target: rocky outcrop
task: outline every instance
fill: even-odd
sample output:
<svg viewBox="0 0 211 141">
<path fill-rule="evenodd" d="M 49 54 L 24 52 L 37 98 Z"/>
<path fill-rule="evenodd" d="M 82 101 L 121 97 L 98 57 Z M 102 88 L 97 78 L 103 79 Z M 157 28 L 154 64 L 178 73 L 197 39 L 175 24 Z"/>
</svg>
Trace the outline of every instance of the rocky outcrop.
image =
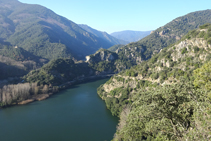
<svg viewBox="0 0 211 141">
<path fill-rule="evenodd" d="M 211 48 L 211 45 L 207 43 L 207 41 L 202 38 L 197 38 L 189 40 L 187 39 L 185 40 L 180 42 L 180 43 L 174 46 L 174 47 L 176 51 L 177 52 L 171 55 L 172 56 L 172 60 L 174 61 L 178 61 L 178 59 L 181 59 L 187 56 L 191 56 L 194 57 L 195 55 L 194 47 L 195 48 L 204 49 L 208 52 L 209 52 L 209 48 Z M 206 54 L 201 54 L 199 58 L 199 59 L 204 60 L 205 60 L 206 56 Z M 188 53 L 182 53 L 182 51 L 185 47 Z"/>
<path fill-rule="evenodd" d="M 104 61 L 113 61 L 118 58 L 118 55 L 115 53 L 108 50 L 102 49 L 100 49 L 100 50 L 95 53 L 95 54 L 88 56 L 86 56 L 86 61 L 89 63 Z"/>
</svg>

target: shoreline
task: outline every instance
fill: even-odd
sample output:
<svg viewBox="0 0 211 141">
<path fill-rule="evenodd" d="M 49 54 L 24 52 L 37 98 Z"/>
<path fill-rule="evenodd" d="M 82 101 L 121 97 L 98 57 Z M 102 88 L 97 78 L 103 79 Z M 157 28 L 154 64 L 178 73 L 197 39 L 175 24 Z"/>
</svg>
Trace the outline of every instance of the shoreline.
<svg viewBox="0 0 211 141">
<path fill-rule="evenodd" d="M 94 81 L 96 80 L 105 79 L 103 78 L 108 78 L 114 75 L 115 74 L 106 74 L 104 75 L 98 75 L 85 77 L 76 79 L 76 80 L 69 81 L 62 84 L 58 86 L 58 92 L 52 93 L 43 94 L 33 95 L 29 98 L 25 100 L 19 101 L 17 101 L 13 103 L 10 105 L 5 106 L 1 107 L 0 108 L 1 109 L 17 105 L 25 105 L 36 101 L 40 101 L 45 100 L 51 97 L 51 95 L 55 94 L 59 92 L 59 90 L 62 90 L 70 88 L 70 87 L 75 85 L 84 83 L 94 80 Z"/>
</svg>

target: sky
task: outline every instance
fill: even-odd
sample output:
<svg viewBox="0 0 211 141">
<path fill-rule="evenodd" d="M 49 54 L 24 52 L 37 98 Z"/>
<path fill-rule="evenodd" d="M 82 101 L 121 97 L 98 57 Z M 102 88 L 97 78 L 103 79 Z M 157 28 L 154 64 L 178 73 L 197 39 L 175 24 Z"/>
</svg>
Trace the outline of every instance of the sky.
<svg viewBox="0 0 211 141">
<path fill-rule="evenodd" d="M 211 0 L 18 0 L 23 3 L 34 4 L 38 4 L 46 7 L 50 9 L 56 13 L 78 24 L 85 24 L 95 29 L 109 33 L 126 30 L 143 31 L 147 31 L 154 30 L 166 24 L 174 19 L 178 17 L 183 16 L 189 13 L 197 11 L 211 9 Z"/>
</svg>

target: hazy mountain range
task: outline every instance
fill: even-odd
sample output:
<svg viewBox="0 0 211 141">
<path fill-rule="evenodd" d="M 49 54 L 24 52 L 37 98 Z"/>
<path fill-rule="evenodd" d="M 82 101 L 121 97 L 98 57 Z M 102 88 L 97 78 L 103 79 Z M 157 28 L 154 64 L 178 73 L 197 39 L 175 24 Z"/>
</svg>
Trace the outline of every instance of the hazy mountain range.
<svg viewBox="0 0 211 141">
<path fill-rule="evenodd" d="M 122 40 L 118 38 L 114 38 L 116 37 L 110 35 L 106 32 L 102 32 L 92 28 L 90 26 L 83 24 L 79 24 L 79 26 L 88 32 L 93 34 L 98 37 L 103 39 L 111 43 L 112 44 L 116 44 L 114 45 L 119 44 L 127 44 L 130 42 L 128 41 Z"/>
<path fill-rule="evenodd" d="M 38 5 L 28 4 L 24 4 L 16 0 L 0 0 L 0 39 L 1 43 L 21 47 L 35 55 L 45 58 L 50 59 L 61 57 L 73 57 L 77 59 L 83 59 L 87 55 L 94 53 L 101 48 L 108 48 L 116 44 L 123 43 L 125 44 L 126 42 L 116 39 L 106 34 L 106 33 L 102 36 L 93 32 L 94 34 L 88 32 L 79 26 L 75 23 L 69 20 L 64 17 L 58 15 L 52 11 L 42 6 Z"/>
<path fill-rule="evenodd" d="M 147 36 L 152 32 L 150 31 L 138 31 L 126 30 L 124 31 L 114 32 L 109 35 L 113 35 L 112 36 L 125 41 L 131 42 L 135 42 L 142 39 L 143 38 Z"/>
</svg>

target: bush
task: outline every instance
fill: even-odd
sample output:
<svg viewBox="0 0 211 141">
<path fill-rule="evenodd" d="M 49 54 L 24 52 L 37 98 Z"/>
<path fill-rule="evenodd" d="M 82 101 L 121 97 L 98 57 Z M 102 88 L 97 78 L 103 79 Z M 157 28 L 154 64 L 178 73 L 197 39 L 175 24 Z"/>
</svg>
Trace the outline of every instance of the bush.
<svg viewBox="0 0 211 141">
<path fill-rule="evenodd" d="M 193 49 L 194 49 L 194 53 L 197 53 L 200 49 L 196 46 L 194 46 Z"/>
<path fill-rule="evenodd" d="M 206 35 L 205 31 L 203 31 L 199 33 L 199 38 L 204 38 L 205 34 Z"/>
<path fill-rule="evenodd" d="M 129 70 L 127 71 L 126 72 L 127 77 L 128 76 L 135 77 L 139 74 L 134 71 L 130 70 Z"/>
<path fill-rule="evenodd" d="M 187 48 L 185 46 L 182 50 L 181 48 L 181 54 L 183 54 L 187 53 Z"/>
<path fill-rule="evenodd" d="M 210 44 L 211 44 L 211 37 L 207 39 L 207 43 Z"/>
</svg>

